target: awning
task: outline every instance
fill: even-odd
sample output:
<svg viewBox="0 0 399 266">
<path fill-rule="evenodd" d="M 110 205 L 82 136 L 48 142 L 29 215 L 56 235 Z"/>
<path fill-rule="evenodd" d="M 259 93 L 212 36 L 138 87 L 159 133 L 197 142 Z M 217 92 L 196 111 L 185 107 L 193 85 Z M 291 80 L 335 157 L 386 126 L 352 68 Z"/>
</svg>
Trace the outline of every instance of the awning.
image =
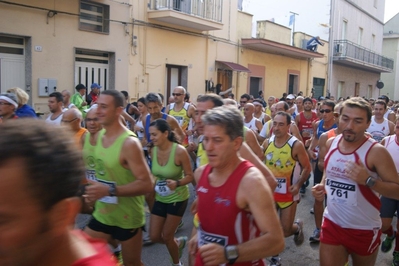
<svg viewBox="0 0 399 266">
<path fill-rule="evenodd" d="M 249 69 L 239 64 L 231 62 L 221 61 L 216 60 L 216 62 L 221 64 L 228 68 L 229 69 L 233 71 L 242 72 L 252 72 Z"/>
</svg>

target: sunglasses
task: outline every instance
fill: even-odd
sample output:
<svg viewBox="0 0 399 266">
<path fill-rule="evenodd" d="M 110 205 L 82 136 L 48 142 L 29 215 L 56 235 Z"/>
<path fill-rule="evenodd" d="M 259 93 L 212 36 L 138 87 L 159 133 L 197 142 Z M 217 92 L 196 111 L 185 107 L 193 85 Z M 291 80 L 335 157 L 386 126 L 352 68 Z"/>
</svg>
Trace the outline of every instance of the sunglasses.
<svg viewBox="0 0 399 266">
<path fill-rule="evenodd" d="M 183 93 L 172 93 L 172 96 L 179 96 L 183 95 Z"/>
<path fill-rule="evenodd" d="M 320 109 L 319 112 L 322 113 L 330 113 L 333 111 L 329 109 Z"/>
</svg>

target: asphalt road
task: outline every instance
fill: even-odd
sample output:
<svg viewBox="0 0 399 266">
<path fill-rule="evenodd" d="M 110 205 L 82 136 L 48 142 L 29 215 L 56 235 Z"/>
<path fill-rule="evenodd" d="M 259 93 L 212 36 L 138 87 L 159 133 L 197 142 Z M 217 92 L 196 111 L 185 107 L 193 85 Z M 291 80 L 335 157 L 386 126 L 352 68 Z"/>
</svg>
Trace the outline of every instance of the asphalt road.
<svg viewBox="0 0 399 266">
<path fill-rule="evenodd" d="M 300 205 L 298 205 L 296 218 L 301 218 L 304 222 L 304 227 L 305 241 L 301 246 L 297 247 L 294 243 L 293 236 L 286 238 L 285 243 L 285 251 L 279 255 L 282 259 L 282 265 L 287 266 L 315 266 L 319 265 L 319 261 L 318 244 L 310 244 L 308 240 L 314 229 L 314 219 L 312 214 L 310 214 L 310 210 L 313 206 L 313 198 L 310 191 L 310 186 L 309 186 L 305 195 L 301 199 Z M 153 245 L 143 247 L 142 254 L 142 260 L 145 266 L 170 266 L 171 264 L 168 252 L 165 246 L 160 244 L 151 244 Z M 191 234 L 193 217 L 188 208 L 183 218 L 184 224 L 182 228 L 177 231 L 176 236 L 177 237 L 185 235 L 189 237 Z M 392 264 L 392 251 L 388 253 L 379 252 L 376 264 L 378 266 L 387 266 Z M 182 261 L 185 266 L 188 266 L 188 249 L 184 249 L 183 254 Z M 188 207 L 190 206 L 193 200 L 193 192 L 191 194 Z M 149 215 L 147 211 L 147 227 L 148 229 Z M 311 180 L 310 184 L 313 184 L 313 180 Z M 190 192 L 192 192 L 192 187 L 190 187 Z M 394 221 L 396 224 L 396 217 Z"/>
</svg>

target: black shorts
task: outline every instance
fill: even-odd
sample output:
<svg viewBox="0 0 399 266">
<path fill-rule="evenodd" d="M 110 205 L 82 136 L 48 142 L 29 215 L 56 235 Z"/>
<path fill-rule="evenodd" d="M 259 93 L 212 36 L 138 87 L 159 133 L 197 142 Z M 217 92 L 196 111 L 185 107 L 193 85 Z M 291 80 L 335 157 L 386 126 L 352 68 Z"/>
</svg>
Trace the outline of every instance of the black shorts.
<svg viewBox="0 0 399 266">
<path fill-rule="evenodd" d="M 139 231 L 140 230 L 144 230 L 144 226 L 139 228 L 125 229 L 116 226 L 112 226 L 106 225 L 98 221 L 93 217 L 88 224 L 87 227 L 94 231 L 101 232 L 109 235 L 114 239 L 121 241 L 125 241 L 130 239 L 134 237 Z"/>
<path fill-rule="evenodd" d="M 399 214 L 399 201 L 394 199 L 389 198 L 382 196 L 381 195 L 380 202 L 381 200 L 380 217 L 383 218 L 393 218 L 395 212 L 396 210 Z"/>
<path fill-rule="evenodd" d="M 186 209 L 188 202 L 188 198 L 187 200 L 179 202 L 169 203 L 164 203 L 157 201 L 155 201 L 153 208 L 151 212 L 152 214 L 166 218 L 168 214 L 171 215 L 182 217 L 183 216 Z"/>
<path fill-rule="evenodd" d="M 321 182 L 323 175 L 323 171 L 320 170 L 318 166 L 318 161 L 317 159 L 314 171 L 313 180 L 314 178 L 314 185 L 319 184 Z"/>
</svg>

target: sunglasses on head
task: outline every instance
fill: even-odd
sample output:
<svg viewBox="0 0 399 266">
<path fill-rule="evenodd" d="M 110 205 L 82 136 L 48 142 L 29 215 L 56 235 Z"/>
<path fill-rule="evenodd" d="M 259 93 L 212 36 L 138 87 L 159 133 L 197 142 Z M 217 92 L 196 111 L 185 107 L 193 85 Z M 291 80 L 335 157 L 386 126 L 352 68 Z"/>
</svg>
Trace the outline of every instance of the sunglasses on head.
<svg viewBox="0 0 399 266">
<path fill-rule="evenodd" d="M 329 109 L 320 109 L 319 112 L 321 113 L 325 113 L 323 112 L 327 113 L 331 113 L 333 111 Z"/>
</svg>

